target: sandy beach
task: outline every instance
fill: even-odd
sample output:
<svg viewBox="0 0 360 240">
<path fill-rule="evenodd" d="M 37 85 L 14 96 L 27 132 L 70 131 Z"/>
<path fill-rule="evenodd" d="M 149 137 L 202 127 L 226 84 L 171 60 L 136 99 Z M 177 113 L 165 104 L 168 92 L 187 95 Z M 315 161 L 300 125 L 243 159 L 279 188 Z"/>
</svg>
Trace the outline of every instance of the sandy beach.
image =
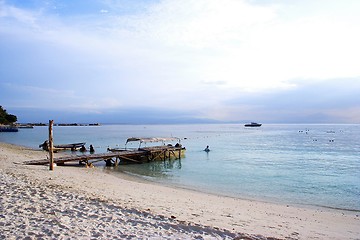
<svg viewBox="0 0 360 240">
<path fill-rule="evenodd" d="M 338 210 L 277 204 L 213 195 L 195 191 L 166 186 L 134 179 L 124 174 L 115 176 L 99 168 L 90 168 L 71 166 L 57 166 L 54 171 L 49 171 L 49 166 L 38 166 L 22 165 L 24 161 L 35 159 L 44 159 L 48 153 L 0 142 L 0 192 L 1 196 L 0 207 L 0 239 L 7 239 L 148 239 L 339 239 L 360 239 L 360 221 L 359 212 L 350 212 Z"/>
</svg>

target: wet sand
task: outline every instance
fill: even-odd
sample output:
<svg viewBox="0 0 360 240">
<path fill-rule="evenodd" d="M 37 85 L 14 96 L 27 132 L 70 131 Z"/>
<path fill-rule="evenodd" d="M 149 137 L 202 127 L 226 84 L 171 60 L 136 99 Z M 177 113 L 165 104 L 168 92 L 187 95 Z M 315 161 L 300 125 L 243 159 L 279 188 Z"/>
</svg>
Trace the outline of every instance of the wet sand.
<svg viewBox="0 0 360 240">
<path fill-rule="evenodd" d="M 33 166 L 20 164 L 26 160 L 47 158 L 47 153 L 9 144 L 0 143 L 0 177 L 1 211 L 0 215 L 1 239 L 30 238 L 28 239 L 51 238 L 62 239 L 66 238 L 87 239 L 93 238 L 100 239 L 245 239 L 360 239 L 360 213 L 320 208 L 309 208 L 233 198 L 209 194 L 142 181 L 135 181 L 124 174 L 112 175 L 98 168 L 90 168 L 71 166 L 58 166 L 51 172 L 48 166 Z"/>
</svg>

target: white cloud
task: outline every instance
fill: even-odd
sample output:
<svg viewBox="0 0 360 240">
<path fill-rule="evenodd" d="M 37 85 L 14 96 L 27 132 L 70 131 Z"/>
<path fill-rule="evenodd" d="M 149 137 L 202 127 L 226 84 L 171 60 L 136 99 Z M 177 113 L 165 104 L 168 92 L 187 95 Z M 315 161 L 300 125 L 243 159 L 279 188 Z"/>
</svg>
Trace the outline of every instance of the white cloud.
<svg viewBox="0 0 360 240">
<path fill-rule="evenodd" d="M 253 27 L 257 24 L 272 20 L 275 16 L 274 9 L 270 8 L 254 7 L 242 1 L 228 0 L 221 1 L 217 0 L 205 0 L 192 1 L 194 0 L 176 1 L 167 0 L 151 7 L 144 15 L 139 17 L 133 22 L 136 26 L 135 28 L 146 36 L 151 37 L 158 40 L 162 43 L 172 46 L 180 46 L 204 49 L 216 47 L 222 48 L 224 44 L 230 44 L 245 40 L 247 36 L 249 28 Z"/>
<path fill-rule="evenodd" d="M 4 1 L 0 1 L 0 34 L 7 36 L 16 32 L 17 41 L 30 41 L 38 48 L 44 50 L 42 58 L 54 61 L 52 68 L 43 70 L 44 79 L 50 78 L 55 69 L 67 73 L 68 82 L 74 81 L 73 86 L 85 85 L 82 89 L 71 89 L 81 97 L 79 106 L 86 108 L 100 108 L 102 104 L 108 106 L 159 106 L 170 105 L 179 109 L 184 108 L 186 102 L 191 102 L 190 109 L 207 109 L 207 112 L 214 112 L 216 118 L 230 118 L 238 113 L 248 112 L 248 105 L 237 108 L 222 105 L 228 100 L 235 98 L 245 92 L 258 93 L 296 88 L 303 81 L 325 81 L 336 78 L 348 78 L 360 76 L 360 70 L 357 65 L 360 60 L 360 34 L 358 30 L 360 19 L 355 9 L 360 9 L 358 3 L 351 6 L 334 1 L 324 2 L 307 1 L 296 3 L 287 1 L 274 4 L 255 4 L 251 1 L 229 0 L 165 0 L 145 4 L 140 7 L 141 11 L 130 11 L 120 14 L 119 7 L 125 7 L 124 2 L 110 2 L 93 15 L 58 15 L 37 9 L 33 10 L 25 10 L 7 5 Z M 38 57 L 25 55 L 35 64 Z M 68 91 L 71 86 L 59 86 L 61 91 Z M 25 57 L 19 53 L 19 58 Z"/>
<path fill-rule="evenodd" d="M 0 1 L 0 18 L 6 18 L 8 17 L 15 18 L 18 22 L 23 23 L 27 25 L 33 26 L 36 25 L 36 16 L 37 12 L 32 12 L 20 9 L 12 6 L 6 5 L 4 1 Z"/>
<path fill-rule="evenodd" d="M 359 70 L 355 63 L 359 61 L 359 48 L 357 43 L 360 39 L 359 31 L 356 31 L 359 21 L 351 22 L 342 15 L 335 16 L 326 14 L 300 16 L 288 22 L 280 14 L 286 11 L 285 6 L 280 5 L 263 7 L 258 5 L 251 5 L 243 1 L 200 1 L 189 1 L 180 2 L 174 1 L 163 1 L 152 7 L 144 14 L 130 19 L 127 23 L 133 31 L 137 39 L 143 39 L 145 43 L 139 47 L 153 47 L 148 53 L 164 62 L 173 59 L 167 52 L 173 53 L 178 62 L 189 62 L 189 64 L 179 65 L 176 74 L 183 76 L 186 83 L 201 82 L 213 82 L 226 81 L 228 88 L 237 88 L 241 91 L 260 91 L 277 88 L 288 88 L 294 86 L 288 82 L 297 79 L 324 79 L 338 77 L 352 77 L 360 75 Z"/>
</svg>

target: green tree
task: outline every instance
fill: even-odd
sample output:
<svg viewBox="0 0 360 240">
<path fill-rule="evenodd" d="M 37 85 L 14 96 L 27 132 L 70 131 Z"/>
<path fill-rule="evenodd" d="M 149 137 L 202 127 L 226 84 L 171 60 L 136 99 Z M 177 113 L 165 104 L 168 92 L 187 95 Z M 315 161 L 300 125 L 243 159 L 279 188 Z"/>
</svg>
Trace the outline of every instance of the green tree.
<svg viewBox="0 0 360 240">
<path fill-rule="evenodd" d="M 9 123 L 13 123 L 17 121 L 17 116 L 10 114 L 9 113 L 6 117 L 6 119 Z"/>
<path fill-rule="evenodd" d="M 6 110 L 1 106 L 0 107 L 0 124 L 11 124 L 16 122 L 17 120 L 17 116 L 10 114 L 8 114 Z"/>
</svg>

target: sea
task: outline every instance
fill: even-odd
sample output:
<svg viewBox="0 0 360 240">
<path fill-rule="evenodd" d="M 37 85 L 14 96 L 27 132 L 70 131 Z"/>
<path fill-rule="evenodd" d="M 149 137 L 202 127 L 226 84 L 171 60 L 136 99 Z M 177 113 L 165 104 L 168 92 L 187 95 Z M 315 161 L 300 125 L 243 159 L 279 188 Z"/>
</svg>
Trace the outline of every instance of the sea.
<svg viewBox="0 0 360 240">
<path fill-rule="evenodd" d="M 182 159 L 159 161 L 150 163 L 122 165 L 115 168 L 106 167 L 104 163 L 98 163 L 96 167 L 112 174 L 129 174 L 147 181 L 210 193 L 239 198 L 284 204 L 303 205 L 311 207 L 321 207 L 360 212 L 360 124 L 264 124 L 260 127 L 248 128 L 241 124 L 191 124 L 169 125 L 123 125 L 82 126 L 54 126 L 53 131 L 55 144 L 86 142 L 86 146 L 93 145 L 97 153 L 106 152 L 108 147 L 125 147 L 126 139 L 130 137 L 178 137 L 187 151 Z M 0 141 L 21 145 L 37 149 L 48 137 L 48 127 L 39 126 L 32 129 L 22 129 L 14 133 L 0 133 Z M 130 143 L 126 146 L 137 148 L 139 143 Z M 210 149 L 209 153 L 204 151 L 207 145 Z"/>
</svg>

